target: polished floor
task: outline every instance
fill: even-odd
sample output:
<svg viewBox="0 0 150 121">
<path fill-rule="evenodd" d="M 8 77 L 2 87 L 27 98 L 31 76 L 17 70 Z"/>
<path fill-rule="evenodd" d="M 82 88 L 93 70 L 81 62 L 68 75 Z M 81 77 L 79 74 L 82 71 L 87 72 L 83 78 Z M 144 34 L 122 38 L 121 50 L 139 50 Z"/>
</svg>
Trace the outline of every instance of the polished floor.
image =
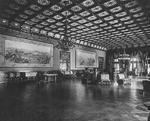
<svg viewBox="0 0 150 121">
<path fill-rule="evenodd" d="M 124 86 L 109 86 L 91 85 L 87 85 L 81 84 L 81 82 L 77 80 L 72 81 L 71 80 L 61 83 L 51 83 L 38 85 L 33 83 L 32 84 L 12 85 L 0 85 L 0 121 L 147 121 L 148 114 L 148 110 L 143 106 L 143 102 L 150 101 L 150 96 L 148 93 L 144 93 L 140 88 L 136 87 L 138 85 Z"/>
</svg>

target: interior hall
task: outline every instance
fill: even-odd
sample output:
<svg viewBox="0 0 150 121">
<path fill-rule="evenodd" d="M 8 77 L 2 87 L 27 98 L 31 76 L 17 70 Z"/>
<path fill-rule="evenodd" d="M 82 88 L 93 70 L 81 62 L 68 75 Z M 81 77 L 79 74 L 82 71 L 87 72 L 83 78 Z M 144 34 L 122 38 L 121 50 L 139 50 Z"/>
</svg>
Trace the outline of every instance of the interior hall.
<svg viewBox="0 0 150 121">
<path fill-rule="evenodd" d="M 0 121 L 150 121 L 150 0 L 0 0 Z"/>
</svg>

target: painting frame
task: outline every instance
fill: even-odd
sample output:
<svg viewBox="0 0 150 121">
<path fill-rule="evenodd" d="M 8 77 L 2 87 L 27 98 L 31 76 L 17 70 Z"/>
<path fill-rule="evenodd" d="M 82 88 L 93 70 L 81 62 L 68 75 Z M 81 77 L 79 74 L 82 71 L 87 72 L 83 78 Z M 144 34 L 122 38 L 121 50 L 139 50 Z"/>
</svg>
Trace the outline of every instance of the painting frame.
<svg viewBox="0 0 150 121">
<path fill-rule="evenodd" d="M 97 53 L 92 51 L 88 51 L 79 49 L 77 49 L 75 53 L 75 64 L 76 68 L 97 68 Z"/>
<path fill-rule="evenodd" d="M 15 40 L 5 39 L 4 50 L 4 63 L 5 67 L 26 68 L 38 68 L 45 67 L 43 68 L 49 67 L 53 67 L 53 56 L 54 54 L 53 49 L 53 45 L 51 44 L 35 41 L 31 40 L 17 39 Z M 15 49 L 17 50 L 19 45 L 23 47 L 23 51 L 29 51 L 23 54 L 25 54 L 29 56 L 30 53 L 30 62 L 24 63 L 26 62 L 21 63 L 21 61 L 18 63 L 17 63 L 13 61 L 8 61 L 8 58 L 6 58 L 7 53 L 8 49 L 8 48 Z M 14 45 L 10 45 L 15 43 L 17 43 L 16 45 L 16 49 Z M 36 57 L 35 61 L 34 59 L 33 61 L 34 57 Z M 26 60 L 29 60 L 27 57 Z M 33 57 L 31 55 L 32 53 Z M 38 49 L 35 48 L 37 47 Z M 24 48 L 23 46 L 24 44 Z M 32 49 L 31 47 L 32 45 Z M 39 59 L 38 57 L 39 55 Z M 43 48 L 45 49 L 42 49 Z"/>
</svg>

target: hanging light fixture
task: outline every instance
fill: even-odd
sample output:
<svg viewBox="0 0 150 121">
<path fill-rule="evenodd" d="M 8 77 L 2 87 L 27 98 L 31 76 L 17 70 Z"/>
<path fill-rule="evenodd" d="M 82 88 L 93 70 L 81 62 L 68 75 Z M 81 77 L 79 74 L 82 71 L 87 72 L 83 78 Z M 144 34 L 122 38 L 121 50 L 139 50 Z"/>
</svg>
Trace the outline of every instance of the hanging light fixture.
<svg viewBox="0 0 150 121">
<path fill-rule="evenodd" d="M 123 53 L 121 55 L 120 53 L 118 59 L 121 60 L 130 60 L 130 55 L 126 53 L 126 52 L 124 47 Z"/>
<path fill-rule="evenodd" d="M 64 34 L 62 38 L 63 39 L 60 39 L 55 47 L 59 49 L 61 49 L 65 51 L 67 51 L 73 48 L 74 47 L 75 47 L 74 43 L 72 39 L 68 37 L 68 11 L 65 11 L 65 15 L 64 26 Z M 71 4 L 71 1 L 69 0 L 62 0 L 61 3 L 64 7 L 66 7 Z"/>
</svg>

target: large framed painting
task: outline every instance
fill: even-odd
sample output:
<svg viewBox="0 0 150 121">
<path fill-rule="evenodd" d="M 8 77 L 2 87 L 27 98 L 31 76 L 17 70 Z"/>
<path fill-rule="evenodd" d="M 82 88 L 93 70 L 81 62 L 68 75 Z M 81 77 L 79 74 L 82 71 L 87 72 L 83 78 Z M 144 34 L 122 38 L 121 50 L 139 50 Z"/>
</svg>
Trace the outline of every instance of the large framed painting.
<svg viewBox="0 0 150 121">
<path fill-rule="evenodd" d="M 76 68 L 80 68 L 91 67 L 97 67 L 97 59 L 96 58 L 97 56 L 95 52 L 93 52 L 82 50 L 76 50 Z"/>
<path fill-rule="evenodd" d="M 5 65 L 9 67 L 52 67 L 53 65 L 53 45 L 51 44 L 42 43 L 42 42 L 31 41 L 25 42 L 27 41 L 11 40 L 5 40 Z"/>
</svg>

